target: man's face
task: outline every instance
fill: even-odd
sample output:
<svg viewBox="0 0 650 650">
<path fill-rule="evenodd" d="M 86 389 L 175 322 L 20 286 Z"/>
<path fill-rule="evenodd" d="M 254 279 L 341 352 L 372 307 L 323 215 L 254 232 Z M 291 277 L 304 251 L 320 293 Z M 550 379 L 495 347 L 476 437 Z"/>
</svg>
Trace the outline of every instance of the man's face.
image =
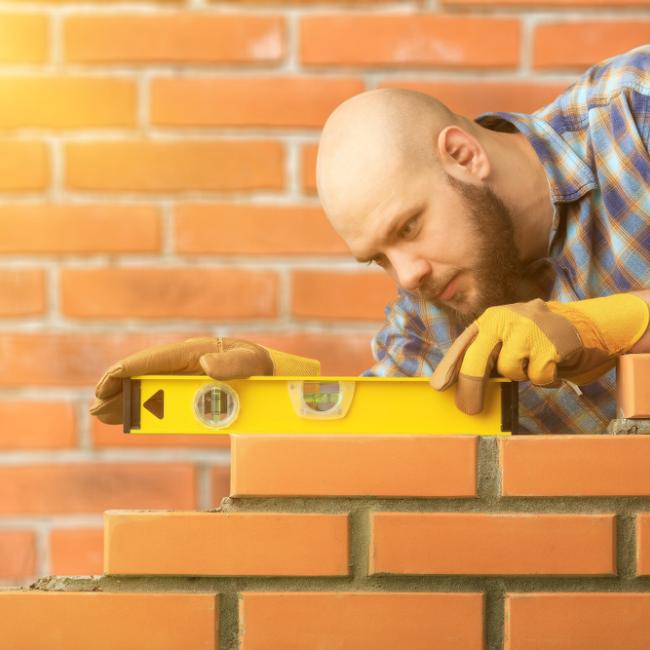
<svg viewBox="0 0 650 650">
<path fill-rule="evenodd" d="M 515 244 L 511 216 L 502 201 L 487 187 L 463 183 L 450 176 L 441 173 L 434 176 L 435 180 L 418 181 L 392 193 L 368 217 L 359 219 L 349 227 L 339 229 L 354 255 L 365 261 L 369 259 L 383 267 L 401 288 L 418 293 L 426 300 L 436 305 L 462 324 L 468 324 L 490 306 L 515 302 L 522 271 Z"/>
</svg>

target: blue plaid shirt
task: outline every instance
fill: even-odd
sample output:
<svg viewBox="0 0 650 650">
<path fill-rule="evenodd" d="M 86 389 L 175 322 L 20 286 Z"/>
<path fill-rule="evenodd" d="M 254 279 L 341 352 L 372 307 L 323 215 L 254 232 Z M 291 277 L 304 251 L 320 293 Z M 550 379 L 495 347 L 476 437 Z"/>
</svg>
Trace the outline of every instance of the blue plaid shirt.
<svg viewBox="0 0 650 650">
<path fill-rule="evenodd" d="M 650 46 L 644 46 L 593 66 L 552 103 L 532 114 L 498 112 L 480 115 L 475 121 L 488 128 L 499 130 L 516 128 L 528 138 L 544 166 L 555 211 L 546 258 L 537 262 L 547 278 L 547 299 L 567 302 L 650 287 Z M 363 376 L 430 376 L 458 332 L 442 311 L 409 292 L 400 290 L 398 299 L 386 307 L 386 323 L 373 339 L 372 346 L 376 363 Z M 566 384 L 557 389 L 542 389 L 527 382 L 520 384 L 520 431 L 531 433 L 602 433 L 615 415 L 615 370 L 581 389 L 581 397 Z"/>
</svg>

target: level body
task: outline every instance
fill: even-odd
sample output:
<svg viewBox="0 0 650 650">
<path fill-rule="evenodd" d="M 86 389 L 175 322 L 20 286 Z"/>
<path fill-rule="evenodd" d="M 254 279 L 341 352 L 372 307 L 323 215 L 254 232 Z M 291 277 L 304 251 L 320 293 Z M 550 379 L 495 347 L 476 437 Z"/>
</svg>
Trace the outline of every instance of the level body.
<svg viewBox="0 0 650 650">
<path fill-rule="evenodd" d="M 443 392 L 433 391 L 427 378 L 303 377 L 254 377 L 238 380 L 218 381 L 206 376 L 186 375 L 146 375 L 123 380 L 124 432 L 136 434 L 321 434 L 504 435 L 517 431 L 517 384 L 499 379 L 490 380 L 487 386 L 484 412 L 468 417 L 455 406 L 453 388 Z"/>
</svg>

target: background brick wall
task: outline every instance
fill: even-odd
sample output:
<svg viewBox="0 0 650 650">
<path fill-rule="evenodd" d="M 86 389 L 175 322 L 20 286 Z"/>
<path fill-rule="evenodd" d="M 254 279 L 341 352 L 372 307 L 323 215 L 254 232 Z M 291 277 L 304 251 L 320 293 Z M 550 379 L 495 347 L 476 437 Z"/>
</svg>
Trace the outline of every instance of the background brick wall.
<svg viewBox="0 0 650 650">
<path fill-rule="evenodd" d="M 122 436 L 118 427 L 101 426 L 86 414 L 95 382 L 109 363 L 144 346 L 202 334 L 234 334 L 322 359 L 324 374 L 357 374 L 370 363 L 368 343 L 394 290 L 380 272 L 355 265 L 326 221 L 315 196 L 314 163 L 319 129 L 332 108 L 353 94 L 380 86 L 401 86 L 433 93 L 457 111 L 470 115 L 492 109 L 531 111 L 548 101 L 592 63 L 645 42 L 650 32 L 649 0 L 517 0 L 376 1 L 214 2 L 20 2 L 3 2 L 0 13 L 0 584 L 23 584 L 44 573 L 101 573 L 101 511 L 110 508 L 210 508 L 228 491 L 229 441 L 225 438 L 144 440 Z"/>
</svg>

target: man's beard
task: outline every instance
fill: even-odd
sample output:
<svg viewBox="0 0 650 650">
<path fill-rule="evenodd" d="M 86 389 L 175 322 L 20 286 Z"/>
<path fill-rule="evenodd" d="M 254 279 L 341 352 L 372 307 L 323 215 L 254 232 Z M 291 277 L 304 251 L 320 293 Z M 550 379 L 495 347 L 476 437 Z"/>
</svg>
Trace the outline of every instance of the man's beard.
<svg viewBox="0 0 650 650">
<path fill-rule="evenodd" d="M 524 267 L 519 258 L 514 239 L 514 229 L 510 212 L 501 199 L 489 187 L 480 187 L 460 181 L 447 175 L 448 182 L 460 195 L 468 213 L 473 230 L 476 236 L 478 259 L 477 265 L 465 270 L 471 271 L 476 281 L 476 300 L 469 304 L 462 292 L 457 292 L 451 301 L 444 303 L 432 297 L 438 294 L 451 279 L 452 275 L 434 284 L 429 277 L 419 288 L 420 294 L 445 312 L 452 321 L 463 327 L 468 325 L 491 306 L 517 302 L 520 297 L 520 286 L 524 273 Z M 466 269 L 459 268 L 457 273 Z"/>
</svg>

